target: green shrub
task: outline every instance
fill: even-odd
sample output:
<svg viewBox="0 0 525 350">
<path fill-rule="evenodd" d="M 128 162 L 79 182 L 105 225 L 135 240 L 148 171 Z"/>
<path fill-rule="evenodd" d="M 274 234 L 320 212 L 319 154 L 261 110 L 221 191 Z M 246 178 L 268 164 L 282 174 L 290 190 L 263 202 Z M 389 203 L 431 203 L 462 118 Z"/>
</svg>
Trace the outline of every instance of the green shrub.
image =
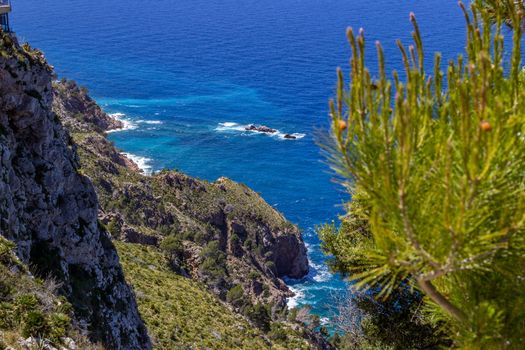
<svg viewBox="0 0 525 350">
<path fill-rule="evenodd" d="M 225 265 L 226 261 L 226 257 L 225 253 L 220 250 L 219 243 L 218 241 L 210 241 L 206 246 L 201 252 L 201 257 L 203 258 L 203 262 L 200 267 L 201 272 L 209 277 L 213 282 L 218 283 L 226 276 L 226 269 Z"/>
<path fill-rule="evenodd" d="M 45 316 L 42 312 L 38 311 L 29 311 L 23 318 L 23 323 L 22 334 L 24 337 L 35 336 L 33 337 L 40 336 L 46 336 L 49 330 L 49 326 Z"/>
<path fill-rule="evenodd" d="M 260 303 L 258 303 L 250 307 L 246 308 L 245 313 L 248 318 L 259 328 L 266 332 L 270 330 L 270 324 L 271 320 L 270 311 L 268 306 Z"/>
<path fill-rule="evenodd" d="M 260 272 L 253 270 L 249 272 L 247 277 L 251 280 L 257 280 L 262 277 L 261 276 Z"/>
<path fill-rule="evenodd" d="M 184 248 L 182 239 L 176 235 L 171 235 L 162 240 L 160 244 L 160 249 L 164 251 L 167 255 L 172 265 L 180 266 L 182 262 L 184 254 Z"/>
<path fill-rule="evenodd" d="M 120 231 L 119 229 L 117 220 L 114 218 L 110 220 L 106 227 L 107 230 L 113 238 L 116 238 L 120 236 Z"/>
<path fill-rule="evenodd" d="M 243 306 L 245 302 L 244 297 L 244 293 L 243 289 L 241 285 L 234 285 L 227 293 L 226 298 L 229 303 L 237 307 L 241 307 Z"/>
<path fill-rule="evenodd" d="M 270 331 L 268 334 L 271 340 L 278 342 L 283 342 L 287 340 L 287 333 L 286 329 L 284 329 L 280 323 L 275 322 L 271 324 Z"/>
<path fill-rule="evenodd" d="M 21 315 L 36 310 L 39 303 L 39 302 L 36 296 L 32 294 L 27 294 L 19 296 L 15 299 L 15 304 L 17 308 L 17 312 Z"/>
<path fill-rule="evenodd" d="M 6 302 L 2 302 L 1 304 L 0 302 L 0 329 L 8 330 L 14 327 L 14 308 L 12 304 Z"/>
</svg>

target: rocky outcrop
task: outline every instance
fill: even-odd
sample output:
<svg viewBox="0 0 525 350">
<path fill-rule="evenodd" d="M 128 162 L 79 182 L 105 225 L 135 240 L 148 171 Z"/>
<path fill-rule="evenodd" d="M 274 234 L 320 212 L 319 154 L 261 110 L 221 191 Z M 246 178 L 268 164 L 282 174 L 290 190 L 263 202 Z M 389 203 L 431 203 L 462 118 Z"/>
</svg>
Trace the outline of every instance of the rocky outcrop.
<svg viewBox="0 0 525 350">
<path fill-rule="evenodd" d="M 110 349 L 147 349 L 151 347 L 145 328 L 139 315 L 133 293 L 125 281 L 116 252 L 107 234 L 97 221 L 98 205 L 96 193 L 89 179 L 79 173 L 79 160 L 74 143 L 52 110 L 53 96 L 52 80 L 55 74 L 45 61 L 41 53 L 28 47 L 20 47 L 12 37 L 1 33 L 0 57 L 0 234 L 16 243 L 18 256 L 23 262 L 34 266 L 34 272 L 44 277 L 51 275 L 62 282 L 61 292 L 72 302 L 80 323 L 87 324 L 92 338 L 101 341 Z M 102 123 L 95 104 L 60 105 L 65 110 L 83 110 L 93 114 L 93 123 L 98 128 L 116 127 L 114 123 Z"/>
<path fill-rule="evenodd" d="M 124 128 L 124 126 L 122 122 L 106 114 L 88 94 L 87 89 L 80 87 L 73 81 L 63 79 L 60 84 L 55 84 L 55 88 L 53 91 L 55 96 L 59 96 L 62 98 L 55 98 L 54 108 L 57 113 L 61 115 L 77 115 L 73 118 L 64 119 L 64 125 L 70 130 L 78 130 L 83 129 L 83 131 L 91 130 L 102 131 L 106 131 Z"/>
<path fill-rule="evenodd" d="M 266 133 L 272 134 L 277 132 L 277 130 L 263 125 L 261 125 L 257 126 L 252 124 L 246 127 L 245 128 L 246 131 L 253 131 L 257 132 Z"/>
<path fill-rule="evenodd" d="M 66 82 L 57 82 L 55 86 L 55 110 L 64 124 L 76 126 L 72 134 L 81 156 L 82 169 L 95 185 L 101 205 L 101 221 L 110 228 L 113 238 L 148 244 L 174 234 L 184 242 L 185 260 L 184 264 L 192 277 L 208 284 L 219 296 L 224 297 L 228 289 L 236 285 L 241 285 L 248 300 L 285 307 L 286 299 L 293 295 L 282 280 L 284 276 L 300 278 L 308 273 L 308 264 L 306 249 L 299 230 L 269 205 L 256 193 L 247 187 L 223 177 L 212 183 L 196 179 L 175 171 L 163 171 L 148 177 L 140 174 L 130 160 L 120 154 L 108 140 L 103 132 L 95 131 L 89 124 L 93 117 L 86 117 L 84 108 L 65 110 L 62 106 L 76 105 L 67 101 L 72 98 L 77 101 L 89 101 L 83 90 L 76 88 L 71 92 L 67 86 L 77 86 Z M 210 273 L 208 266 L 217 264 L 206 260 L 203 250 L 210 249 L 212 243 L 225 257 L 225 263 Z"/>
</svg>

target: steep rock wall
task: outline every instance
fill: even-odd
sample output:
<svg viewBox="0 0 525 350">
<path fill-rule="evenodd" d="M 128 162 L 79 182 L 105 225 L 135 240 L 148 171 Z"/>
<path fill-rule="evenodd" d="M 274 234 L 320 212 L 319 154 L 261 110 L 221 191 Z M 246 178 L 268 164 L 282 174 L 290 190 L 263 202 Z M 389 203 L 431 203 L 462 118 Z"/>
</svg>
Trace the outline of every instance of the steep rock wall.
<svg viewBox="0 0 525 350">
<path fill-rule="evenodd" d="M 52 111 L 52 88 L 53 70 L 45 61 L 41 53 L 26 46 L 20 48 L 15 39 L 5 34 L 0 35 L 0 234 L 17 244 L 18 257 L 24 262 L 33 265 L 36 273 L 45 276 L 52 275 L 63 283 L 62 291 L 74 305 L 79 319 L 86 324 L 92 338 L 102 341 L 108 349 L 147 349 L 151 347 L 145 328 L 138 313 L 133 293 L 125 282 L 117 254 L 106 232 L 101 229 L 97 221 L 98 203 L 94 189 L 89 179 L 78 172 L 79 160 L 72 142 L 68 134 Z"/>
</svg>

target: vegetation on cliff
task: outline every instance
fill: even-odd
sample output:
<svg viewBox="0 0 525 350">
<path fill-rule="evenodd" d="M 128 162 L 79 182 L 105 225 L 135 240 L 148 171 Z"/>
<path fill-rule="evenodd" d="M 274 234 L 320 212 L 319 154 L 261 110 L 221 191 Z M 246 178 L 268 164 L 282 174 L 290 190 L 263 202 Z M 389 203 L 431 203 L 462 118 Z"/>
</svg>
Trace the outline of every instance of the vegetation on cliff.
<svg viewBox="0 0 525 350">
<path fill-rule="evenodd" d="M 15 244 L 0 236 L 0 304 L 0 349 L 12 348 L 20 349 L 24 346 L 50 345 L 67 349 L 73 344 L 78 347 L 88 350 L 101 348 L 92 344 L 86 337 L 81 334 L 82 331 L 74 321 L 73 306 L 62 296 L 57 296 L 57 292 L 60 287 L 59 283 L 52 279 L 45 280 L 36 278 L 31 275 L 26 265 L 19 260 L 14 253 Z"/>
<path fill-rule="evenodd" d="M 121 242 L 116 243 L 126 276 L 136 293 L 140 311 L 150 332 L 155 348 L 162 349 L 230 349 L 309 349 L 313 347 L 302 337 L 302 328 L 289 323 L 275 323 L 271 329 L 283 328 L 281 333 L 265 332 L 256 327 L 226 303 L 222 302 L 201 283 L 174 273 L 166 256 L 155 247 Z"/>
<path fill-rule="evenodd" d="M 252 349 L 330 349 L 328 342 L 316 331 L 308 313 L 299 319 L 286 309 L 286 298 L 292 295 L 281 278 L 285 276 L 300 277 L 308 272 L 306 250 L 298 229 L 264 201 L 259 195 L 243 185 L 222 177 L 213 183 L 192 178 L 177 171 L 164 170 L 146 177 L 132 161 L 120 153 L 97 125 L 108 125 L 110 118 L 91 102 L 86 90 L 78 87 L 74 82 L 63 80 L 54 84 L 54 109 L 64 124 L 68 126 L 80 156 L 81 171 L 95 183 L 100 204 L 99 221 L 112 236 L 117 245 L 128 281 L 133 285 L 141 313 L 148 327 L 155 348 L 163 349 L 191 347 L 221 349 L 237 348 Z M 98 117 L 85 116 L 91 113 Z"/>
<path fill-rule="evenodd" d="M 334 256 L 334 268 L 350 274 L 357 288 L 370 288 L 380 298 L 398 296 L 400 288 L 411 288 L 424 297 L 422 307 L 425 323 L 440 327 L 454 347 L 469 349 L 521 349 L 525 338 L 525 275 L 525 206 L 525 82 L 521 64 L 521 46 L 525 9 L 522 2 L 506 1 L 490 2 L 492 11 L 487 12 L 476 2 L 469 11 L 463 7 L 467 24 L 467 57 L 449 63 L 445 74 L 441 69 L 440 56 L 436 55 L 434 73 L 426 73 L 421 36 L 414 15 L 409 18 L 414 26 L 414 45 L 407 48 L 399 44 L 405 68 L 403 75 L 393 72 L 393 82 L 387 78 L 381 44 L 376 44 L 379 60 L 379 74 L 376 81 L 366 67 L 364 32 L 355 35 L 350 29 L 348 35 L 352 50 L 350 87 L 345 88 L 343 74 L 339 71 L 337 98 L 331 103 L 332 141 L 327 148 L 335 169 L 356 201 L 349 208 L 350 229 L 323 229 L 322 236 L 327 251 Z M 504 49 L 502 22 L 505 18 L 511 26 L 513 38 L 510 56 Z M 355 227 L 356 220 L 366 224 L 370 234 L 363 234 L 362 226 Z"/>
</svg>

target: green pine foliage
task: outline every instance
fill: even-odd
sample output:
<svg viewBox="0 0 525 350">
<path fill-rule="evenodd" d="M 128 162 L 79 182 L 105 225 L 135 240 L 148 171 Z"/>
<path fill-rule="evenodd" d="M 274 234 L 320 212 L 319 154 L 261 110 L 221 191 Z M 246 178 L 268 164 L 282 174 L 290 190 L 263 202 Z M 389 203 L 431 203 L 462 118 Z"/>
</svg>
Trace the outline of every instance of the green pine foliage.
<svg viewBox="0 0 525 350">
<path fill-rule="evenodd" d="M 331 142 L 325 147 L 335 170 L 355 201 L 350 228 L 324 235 L 326 250 L 335 255 L 335 266 L 348 272 L 358 288 L 379 288 L 378 298 L 387 298 L 405 284 L 424 294 L 426 318 L 436 325 L 442 324 L 455 347 L 469 349 L 521 349 L 525 340 L 525 83 L 521 63 L 522 25 L 525 11 L 512 0 L 502 0 L 489 12 L 476 2 L 469 11 L 461 4 L 466 19 L 467 37 L 466 56 L 450 62 L 443 72 L 440 55 L 436 54 L 433 73 L 426 72 L 421 35 L 415 17 L 411 14 L 414 44 L 408 47 L 398 42 L 405 71 L 392 73 L 393 81 L 387 77 L 382 47 L 376 43 L 379 66 L 378 75 L 375 79 L 365 64 L 365 39 L 363 30 L 356 35 L 349 28 L 348 36 L 352 51 L 350 85 L 345 88 L 342 70 L 338 71 L 337 99 L 330 103 L 332 122 Z M 513 35 L 512 48 L 504 48 L 503 32 Z M 503 29 L 503 21 L 509 22 L 513 30 Z M 362 222 L 367 226 L 370 234 L 362 234 Z"/>
</svg>

